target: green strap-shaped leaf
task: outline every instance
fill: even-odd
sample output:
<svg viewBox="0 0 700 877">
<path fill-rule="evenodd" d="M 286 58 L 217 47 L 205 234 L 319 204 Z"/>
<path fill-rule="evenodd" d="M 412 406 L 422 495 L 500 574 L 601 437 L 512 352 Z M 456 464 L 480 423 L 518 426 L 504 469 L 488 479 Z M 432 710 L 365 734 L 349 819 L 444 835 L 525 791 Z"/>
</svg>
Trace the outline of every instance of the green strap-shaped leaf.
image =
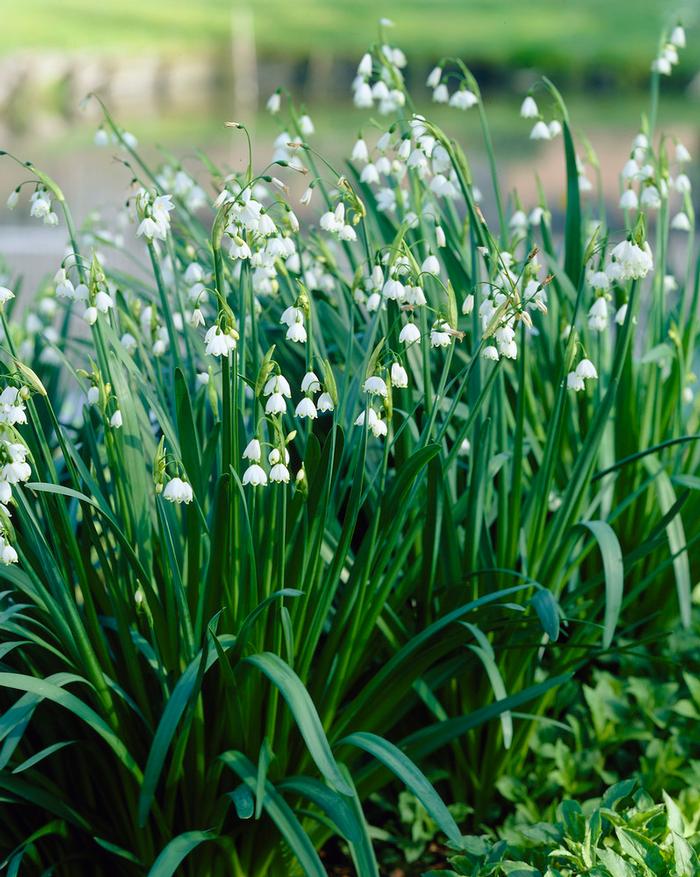
<svg viewBox="0 0 700 877">
<path fill-rule="evenodd" d="M 278 787 L 279 791 L 290 791 L 310 800 L 317 805 L 334 824 L 340 833 L 349 842 L 357 873 L 363 877 L 378 877 L 378 867 L 367 827 L 356 790 L 351 800 L 340 795 L 318 780 L 308 777 L 293 777 L 280 783 Z M 346 766 L 340 765 L 347 782 L 352 786 L 352 779 Z"/>
<path fill-rule="evenodd" d="M 539 698 L 549 690 L 562 684 L 571 678 L 571 672 L 545 680 L 509 696 L 505 701 L 497 701 L 465 715 L 445 720 L 423 728 L 405 738 L 402 742 L 402 746 L 409 748 L 416 759 L 421 759 L 462 736 L 471 730 L 500 715 L 504 709 L 513 709 Z"/>
<path fill-rule="evenodd" d="M 265 793 L 263 801 L 264 808 L 284 838 L 289 847 L 298 860 L 306 877 L 327 877 L 327 873 L 311 841 L 299 822 L 294 813 L 269 781 L 265 785 Z M 218 757 L 241 778 L 252 791 L 257 787 L 257 772 L 255 767 L 241 752 L 229 751 Z"/>
<path fill-rule="evenodd" d="M 149 752 L 139 797 L 138 812 L 139 824 L 143 826 L 147 818 L 167 754 L 178 724 L 192 696 L 199 676 L 198 672 L 202 658 L 201 653 L 188 666 L 176 684 L 164 709 Z M 205 674 L 225 650 L 230 650 L 230 657 L 235 661 L 247 638 L 251 627 L 262 611 L 274 601 L 284 596 L 296 597 L 303 592 L 293 589 L 284 589 L 272 594 L 258 605 L 245 620 L 237 637 L 225 636 L 219 637 L 216 644 L 210 647 L 204 669 Z"/>
<path fill-rule="evenodd" d="M 321 781 L 311 777 L 293 777 L 283 781 L 277 787 L 280 792 L 292 792 L 316 804 L 333 822 L 344 839 L 353 844 L 357 842 L 359 836 L 355 819 L 348 798 L 340 795 Z"/>
<path fill-rule="evenodd" d="M 207 831 L 190 831 L 181 834 L 170 841 L 158 856 L 148 873 L 148 877 L 171 877 L 185 857 L 202 842 L 213 839 L 214 835 Z"/>
<path fill-rule="evenodd" d="M 456 844 L 461 838 L 461 833 L 451 814 L 433 786 L 416 765 L 396 746 L 383 738 L 368 732 L 358 732 L 341 739 L 340 744 L 355 746 L 369 753 L 381 762 L 405 784 L 416 796 L 447 837 Z"/>
<path fill-rule="evenodd" d="M 495 662 L 493 651 L 489 643 L 489 650 L 476 646 L 470 645 L 469 649 L 479 657 L 485 669 L 492 687 L 496 701 L 505 701 L 507 697 L 507 692 L 500 672 Z M 512 713 L 505 708 L 500 714 L 500 718 L 503 735 L 503 741 L 505 749 L 509 749 L 512 742 L 513 730 Z"/>
<path fill-rule="evenodd" d="M 555 642 L 558 638 L 560 630 L 560 615 L 558 603 L 550 591 L 546 588 L 542 588 L 537 590 L 531 600 L 531 604 L 535 609 L 543 629 L 551 641 Z"/>
<path fill-rule="evenodd" d="M 29 758 L 13 769 L 12 773 L 17 774 L 29 769 L 37 764 L 45 758 L 65 747 L 70 745 L 76 741 L 71 740 L 54 743 L 44 748 Z"/>
<path fill-rule="evenodd" d="M 246 658 L 245 662 L 260 669 L 279 690 L 290 708 L 300 732 L 317 767 L 335 789 L 345 795 L 352 795 L 352 790 L 344 779 L 334 758 L 319 717 L 310 695 L 297 675 L 281 658 L 269 651 Z"/>
<path fill-rule="evenodd" d="M 666 532 L 673 559 L 673 567 L 676 584 L 681 621 L 686 628 L 691 627 L 691 580 L 685 533 L 682 520 L 678 512 L 666 525 Z M 645 460 L 645 466 L 650 473 L 655 476 L 655 484 L 660 511 L 664 515 L 672 508 L 676 501 L 676 495 L 670 477 L 656 458 L 650 457 Z"/>
<path fill-rule="evenodd" d="M 263 808 L 264 788 L 270 763 L 275 757 L 270 745 L 266 736 L 261 746 L 259 756 L 258 763 L 256 793 L 255 816 L 256 820 L 260 818 Z"/>
<path fill-rule="evenodd" d="M 410 664 L 414 656 L 434 637 L 447 627 L 458 621 L 466 614 L 480 607 L 500 600 L 533 586 L 528 582 L 487 594 L 451 611 L 414 636 L 382 666 L 372 679 L 347 707 L 338 724 L 338 734 L 349 727 L 354 715 L 375 698 L 380 696 L 384 687 L 391 684 L 392 676 L 398 673 L 403 666 Z"/>
<path fill-rule="evenodd" d="M 100 736 L 105 740 L 124 765 L 139 782 L 143 779 L 140 769 L 122 741 L 95 711 L 74 695 L 55 685 L 44 680 L 21 674 L 7 673 L 0 673 L 0 688 L 10 688 L 34 694 L 58 704 L 71 712 L 86 723 Z"/>
<path fill-rule="evenodd" d="M 246 784 L 242 783 L 231 792 L 227 793 L 229 797 L 234 805 L 237 815 L 241 819 L 249 819 L 253 817 L 255 808 L 255 802 L 253 794 Z"/>
<path fill-rule="evenodd" d="M 623 596 L 624 568 L 622 551 L 616 535 L 611 526 L 603 521 L 583 521 L 580 526 L 587 528 L 594 536 L 598 544 L 602 556 L 605 579 L 605 590 L 606 594 L 602 648 L 607 648 L 611 645 L 614 633 L 619 617 Z"/>
</svg>

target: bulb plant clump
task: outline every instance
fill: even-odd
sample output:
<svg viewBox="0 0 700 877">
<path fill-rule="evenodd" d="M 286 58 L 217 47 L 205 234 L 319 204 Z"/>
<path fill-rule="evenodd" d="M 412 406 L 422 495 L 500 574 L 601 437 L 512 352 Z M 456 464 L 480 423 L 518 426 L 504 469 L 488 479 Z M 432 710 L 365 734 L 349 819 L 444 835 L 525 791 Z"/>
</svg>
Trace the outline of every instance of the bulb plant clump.
<svg viewBox="0 0 700 877">
<path fill-rule="evenodd" d="M 243 122 L 227 124 L 248 145 L 248 165 L 235 173 L 204 158 L 196 171 L 172 158 L 153 168 L 106 108 L 96 142 L 120 150 L 129 192 L 113 226 L 97 215 L 77 229 L 59 184 L 22 159 L 8 207 L 24 209 L 66 236 L 65 257 L 20 313 L 13 309 L 15 283 L 0 288 L 4 375 L 0 395 L 0 846 L 9 872 L 108 875 L 324 875 L 328 848 L 365 877 L 377 874 L 373 794 L 413 794 L 454 849 L 489 816 L 500 777 L 523 761 L 534 725 L 555 703 L 557 688 L 622 634 L 644 636 L 690 621 L 700 528 L 698 414 L 693 375 L 699 297 L 689 150 L 655 129 L 660 80 L 684 43 L 675 27 L 652 69 L 652 106 L 620 172 L 620 192 L 605 192 L 593 150 L 578 152 L 565 102 L 547 78 L 532 89 L 520 108 L 534 139 L 558 139 L 567 177 L 563 223 L 543 197 L 528 205 L 502 191 L 481 90 L 463 62 L 444 58 L 427 79 L 434 101 L 482 130 L 490 168 L 489 194 L 482 196 L 458 142 L 415 106 L 404 84 L 405 58 L 381 23 L 381 40 L 362 57 L 352 89 L 355 106 L 380 113 L 350 146 L 347 166 L 337 170 L 313 149 L 313 121 L 280 88 L 266 103 L 281 127 L 269 161 L 255 153 Z M 459 826 L 445 803 L 465 802 L 471 814 Z"/>
</svg>

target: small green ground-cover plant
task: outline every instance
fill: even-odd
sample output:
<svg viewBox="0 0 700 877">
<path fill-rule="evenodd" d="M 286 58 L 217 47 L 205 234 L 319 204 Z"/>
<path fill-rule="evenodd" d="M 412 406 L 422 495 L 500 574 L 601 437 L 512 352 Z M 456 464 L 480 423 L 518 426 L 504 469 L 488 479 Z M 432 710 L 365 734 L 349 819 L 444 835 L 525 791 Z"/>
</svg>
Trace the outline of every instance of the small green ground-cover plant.
<svg viewBox="0 0 700 877">
<path fill-rule="evenodd" d="M 534 726 L 570 675 L 620 636 L 690 622 L 693 578 L 689 550 L 698 542 L 698 410 L 691 387 L 699 296 L 688 150 L 655 130 L 659 85 L 686 39 L 676 26 L 653 64 L 651 106 L 623 171 L 622 212 L 606 216 L 604 194 L 586 177 L 563 100 L 549 80 L 522 104 L 534 138 L 560 138 L 568 178 L 562 242 L 543 197 L 529 210 L 501 192 L 482 96 L 462 62 L 447 60 L 429 76 L 435 100 L 474 114 L 489 150 L 494 219 L 487 222 L 463 150 L 414 108 L 403 82 L 404 53 L 383 39 L 362 58 L 354 86 L 354 102 L 391 119 L 368 124 L 342 174 L 313 151 L 313 123 L 278 91 L 268 109 L 288 112 L 268 165 L 252 153 L 242 171 L 218 168 L 201 153 L 202 181 L 171 156 L 154 169 L 107 111 L 97 141 L 117 148 L 130 180 L 125 209 L 112 225 L 99 216 L 77 231 L 59 185 L 22 160 L 12 207 L 29 187 L 32 215 L 68 232 L 67 255 L 21 316 L 13 318 L 13 290 L 2 286 L 5 378 L 0 396 L 2 572 L 0 660 L 0 846 L 8 868 L 59 874 L 242 875 L 325 874 L 318 850 L 340 836 L 359 875 L 378 874 L 366 802 L 404 784 L 452 843 L 462 832 L 443 800 L 466 802 L 479 826 L 497 795 L 497 779 L 523 763 Z M 289 191 L 302 178 L 301 204 L 319 217 L 298 220 Z M 680 267 L 668 261 L 669 234 L 683 241 Z"/>
<path fill-rule="evenodd" d="M 608 788 L 600 799 L 588 802 L 584 808 L 576 800 L 566 799 L 560 804 L 556 821 L 512 827 L 500 841 L 478 836 L 462 838 L 463 851 L 449 859 L 453 868 L 425 872 L 425 877 L 486 877 L 490 875 L 510 875 L 514 877 L 655 877 L 693 877 L 700 872 L 698 853 L 700 841 L 696 826 L 689 826 L 673 798 L 665 793 L 659 803 L 632 780 L 626 780 Z"/>
<path fill-rule="evenodd" d="M 496 801 L 479 828 L 490 831 L 500 838 L 512 838 L 525 829 L 547 821 L 556 822 L 559 806 L 564 799 L 588 802 L 604 797 L 611 785 L 632 781 L 656 802 L 670 793 L 682 814 L 687 832 L 696 833 L 700 824 L 700 740 L 696 731 L 700 713 L 700 691 L 697 680 L 700 667 L 700 643 L 696 625 L 689 631 L 680 631 L 645 645 L 635 641 L 618 644 L 618 651 L 600 657 L 604 667 L 586 667 L 589 682 L 574 678 L 557 689 L 557 701 L 535 729 L 530 742 L 530 753 L 515 773 L 501 775 L 496 784 L 504 801 L 500 807 Z M 430 865 L 444 864 L 445 852 L 439 827 L 413 793 L 402 790 L 397 801 L 378 795 L 369 802 L 379 813 L 370 813 L 380 861 L 385 869 L 399 868 L 409 875 L 421 873 Z M 453 804 L 449 807 L 458 824 L 466 825 L 474 809 L 465 804 Z M 588 812 L 594 804 L 585 803 Z"/>
<path fill-rule="evenodd" d="M 676 799 L 685 817 L 692 823 L 700 816 L 699 774 L 700 770 L 700 740 L 696 732 L 700 715 L 700 643 L 696 627 L 691 631 L 678 632 L 667 640 L 644 647 L 635 642 L 627 643 L 619 655 L 608 656 L 601 667 L 594 669 L 587 683 L 572 681 L 559 690 L 556 715 L 548 716 L 553 720 L 538 727 L 531 744 L 531 755 L 516 776 L 502 776 L 497 783 L 502 796 L 515 806 L 515 819 L 521 823 L 551 816 L 561 796 L 578 799 L 602 794 L 606 786 L 632 777 L 656 800 L 666 791 Z"/>
</svg>

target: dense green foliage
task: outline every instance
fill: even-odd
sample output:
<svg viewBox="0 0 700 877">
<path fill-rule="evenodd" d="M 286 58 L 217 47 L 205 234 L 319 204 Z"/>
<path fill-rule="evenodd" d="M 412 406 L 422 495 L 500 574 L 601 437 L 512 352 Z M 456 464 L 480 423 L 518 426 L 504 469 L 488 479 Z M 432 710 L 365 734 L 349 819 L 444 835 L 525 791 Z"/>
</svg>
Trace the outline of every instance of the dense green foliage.
<svg viewBox="0 0 700 877">
<path fill-rule="evenodd" d="M 685 151 L 655 131 L 660 74 L 652 76 L 652 105 L 630 154 L 635 171 L 624 185 L 643 205 L 609 217 L 594 155 L 578 156 L 565 103 L 549 79 L 537 90 L 539 130 L 560 139 L 568 183 L 562 230 L 543 199 L 527 213 L 501 190 L 479 85 L 458 60 L 434 77 L 479 118 L 491 162 L 493 221 L 486 221 L 463 149 L 434 123 L 413 114 L 398 52 L 379 43 L 360 65 L 354 100 L 390 115 L 377 142 L 368 135 L 342 175 L 314 152 L 312 126 L 280 92 L 270 107 L 285 114 L 272 164 L 262 164 L 251 147 L 248 168 L 236 174 L 199 155 L 201 186 L 175 157 L 152 169 L 108 112 L 98 138 L 119 150 L 129 184 L 126 212 L 112 225 L 99 216 L 77 231 L 58 183 L 18 158 L 17 198 L 30 188 L 32 215 L 65 227 L 69 246 L 57 273 L 17 315 L 3 287 L 5 385 L 0 396 L 0 576 L 0 849 L 13 872 L 64 875 L 263 875 L 325 874 L 319 850 L 338 842 L 362 877 L 379 874 L 369 815 L 382 797 L 420 807 L 455 849 L 498 810 L 505 776 L 522 778 L 534 735 L 566 682 L 620 644 L 691 624 L 694 549 L 700 537 L 698 406 L 692 390 L 699 292 Z M 288 197 L 298 174 L 309 184 L 301 203 L 322 202 L 320 219 L 297 220 Z M 588 856 L 617 818 L 604 812 L 593 839 L 568 828 L 573 856 Z M 630 819 L 665 845 L 669 826 L 620 810 L 622 830 Z M 670 234 L 680 241 L 680 261 L 668 259 Z"/>
<path fill-rule="evenodd" d="M 578 802 L 568 799 L 560 804 L 557 821 L 525 825 L 511 829 L 507 840 L 492 841 L 476 836 L 462 839 L 463 851 L 450 858 L 451 870 L 428 871 L 424 877 L 486 877 L 490 875 L 509 875 L 515 877 L 640 877 L 647 874 L 656 877 L 691 877 L 700 872 L 698 853 L 700 838 L 696 825 L 689 826 L 672 798 L 664 792 L 663 801 L 658 803 L 643 790 L 637 789 L 635 781 L 629 780 L 610 787 L 600 799 L 584 810 Z"/>
</svg>

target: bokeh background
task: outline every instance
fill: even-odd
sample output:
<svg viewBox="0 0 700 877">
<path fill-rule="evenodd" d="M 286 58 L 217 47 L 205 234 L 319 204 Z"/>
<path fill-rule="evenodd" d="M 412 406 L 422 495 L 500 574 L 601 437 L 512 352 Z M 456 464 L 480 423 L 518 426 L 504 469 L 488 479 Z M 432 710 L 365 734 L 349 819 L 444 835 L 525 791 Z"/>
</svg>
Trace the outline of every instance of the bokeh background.
<svg viewBox="0 0 700 877">
<path fill-rule="evenodd" d="M 419 108 L 435 113 L 424 85 L 428 70 L 445 55 L 460 55 L 476 75 L 482 88 L 505 190 L 517 190 L 526 207 L 533 205 L 537 175 L 548 194 L 560 192 L 563 174 L 559 143 L 535 144 L 528 140 L 530 126 L 517 115 L 524 92 L 544 72 L 565 94 L 576 134 L 585 134 L 599 156 L 611 193 L 648 100 L 649 65 L 657 50 L 660 30 L 683 19 L 689 42 L 672 77 L 662 81 L 661 124 L 681 137 L 696 157 L 700 149 L 700 0 L 473 0 L 162 0 L 0 0 L 0 146 L 39 165 L 61 184 L 79 221 L 91 210 L 122 200 L 131 175 L 109 148 L 100 150 L 92 144 L 100 107 L 83 99 L 92 90 L 100 94 L 114 115 L 152 158 L 158 149 L 176 154 L 194 171 L 199 148 L 218 161 L 237 167 L 244 161 L 243 141 L 223 125 L 227 119 L 242 119 L 250 126 L 260 164 L 269 159 L 280 122 L 264 112 L 265 100 L 278 85 L 284 85 L 311 113 L 316 129 L 312 144 L 334 162 L 346 155 L 359 128 L 367 125 L 368 113 L 352 108 L 349 88 L 360 55 L 376 37 L 379 16 L 394 20 L 390 38 L 409 56 L 407 78 Z M 0 209 L 0 249 L 12 273 L 22 272 L 30 282 L 55 266 L 65 234 L 29 219 L 26 208 L 11 212 Z M 477 114 L 441 109 L 439 120 L 465 144 L 477 181 L 486 175 Z M 0 204 L 19 180 L 17 168 L 0 160 Z"/>
</svg>

